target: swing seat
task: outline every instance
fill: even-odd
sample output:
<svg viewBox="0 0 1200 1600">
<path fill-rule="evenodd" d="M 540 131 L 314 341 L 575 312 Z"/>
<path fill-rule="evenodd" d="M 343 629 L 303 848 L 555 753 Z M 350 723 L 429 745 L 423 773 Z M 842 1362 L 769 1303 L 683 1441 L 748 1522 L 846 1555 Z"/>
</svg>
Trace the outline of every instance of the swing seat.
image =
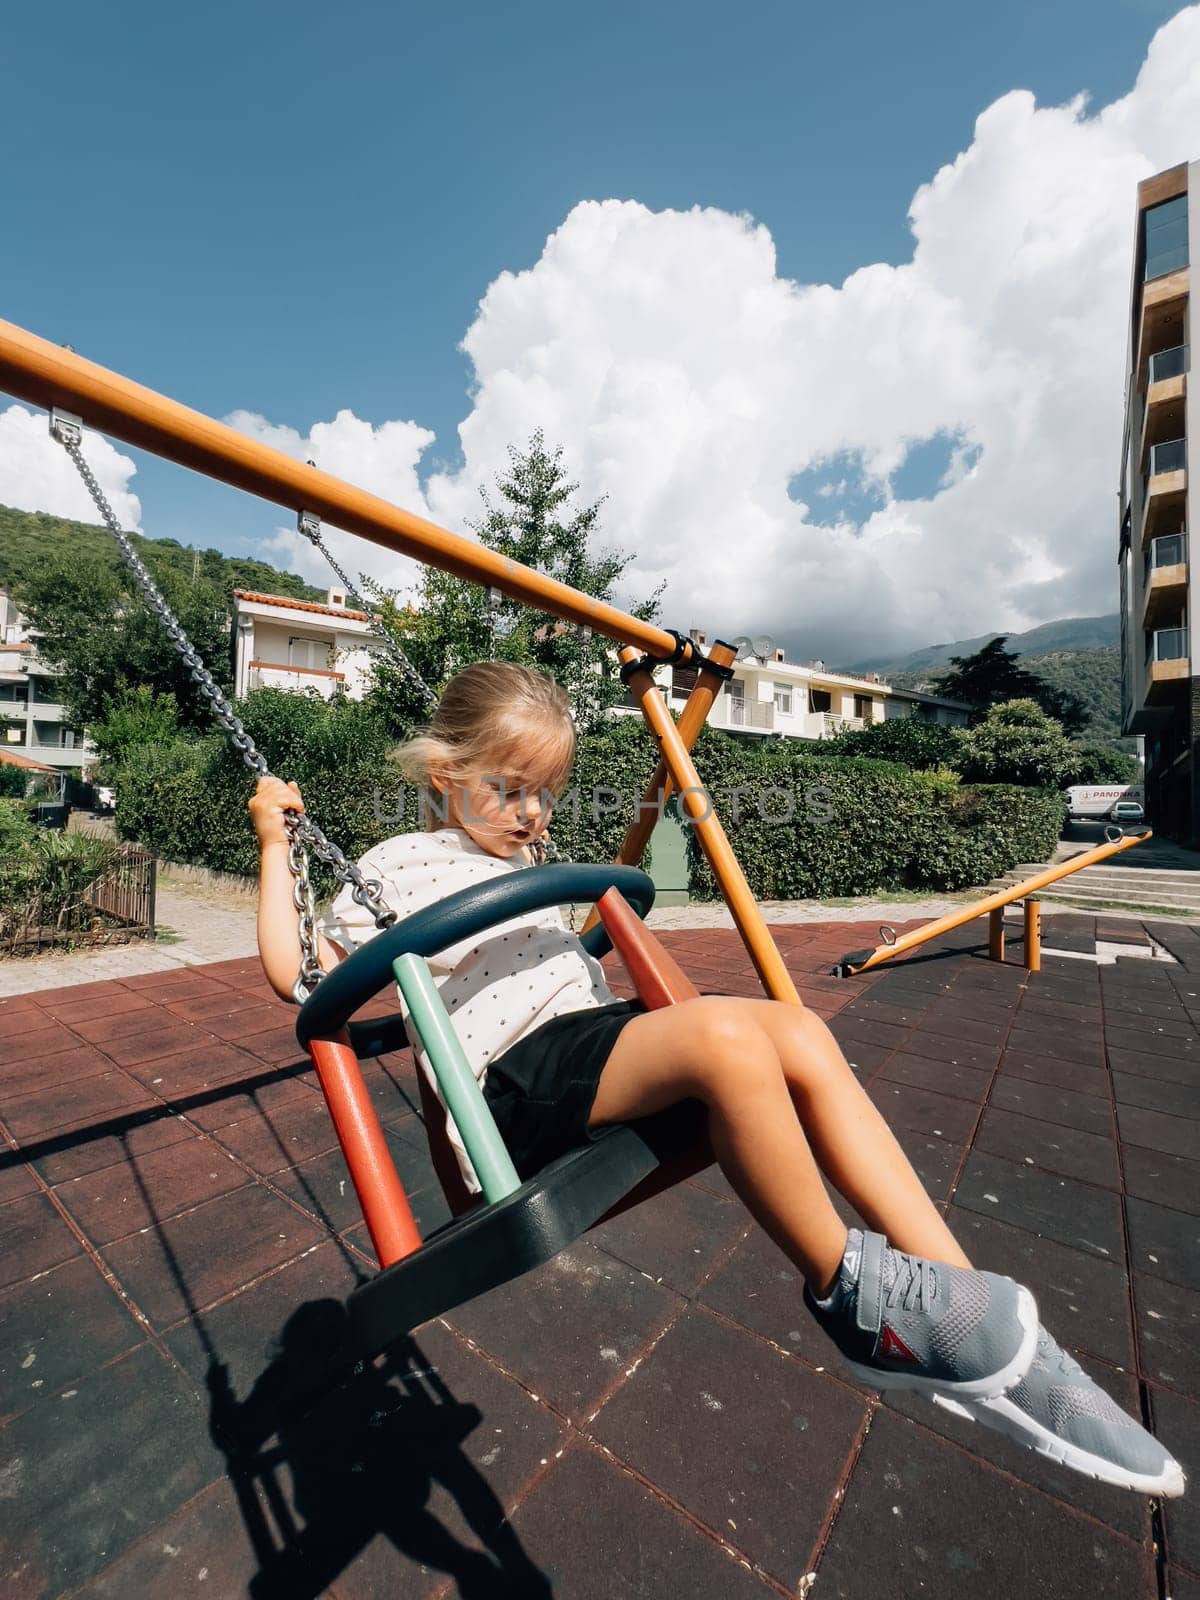
<svg viewBox="0 0 1200 1600">
<path fill-rule="evenodd" d="M 701 1105 L 689 1101 L 660 1115 L 607 1129 L 593 1142 L 564 1154 L 503 1199 L 489 1205 L 467 1192 L 446 1134 L 443 1106 L 418 1073 L 432 1160 L 455 1216 L 414 1250 L 353 1292 L 348 1303 L 352 1340 L 359 1355 L 373 1355 L 427 1321 L 551 1259 L 591 1227 L 711 1164 Z M 399 1015 L 355 1024 L 350 1015 L 392 980 L 392 963 L 402 954 L 430 955 L 528 912 L 573 901 L 595 902 L 603 920 L 581 939 L 589 953 L 598 957 L 615 944 L 648 1009 L 697 996 L 697 991 L 641 920 L 654 902 L 654 885 L 646 874 L 626 866 L 553 865 L 462 890 L 377 936 L 328 974 L 302 1008 L 296 1030 L 302 1044 L 338 1038 L 345 1027 L 360 1059 L 400 1048 L 406 1041 Z"/>
</svg>

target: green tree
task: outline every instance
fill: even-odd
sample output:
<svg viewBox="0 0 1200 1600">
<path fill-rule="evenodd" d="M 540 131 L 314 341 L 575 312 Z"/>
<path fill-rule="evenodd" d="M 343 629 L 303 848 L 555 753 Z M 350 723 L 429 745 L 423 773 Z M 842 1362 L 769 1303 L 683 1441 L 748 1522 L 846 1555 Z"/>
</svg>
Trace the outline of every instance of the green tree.
<svg viewBox="0 0 1200 1600">
<path fill-rule="evenodd" d="M 395 595 L 371 586 L 381 605 L 381 616 L 424 679 L 437 691 L 462 667 L 479 659 L 503 659 L 543 669 L 571 692 L 581 727 L 592 728 L 625 693 L 601 639 L 584 637 L 583 631 L 551 615 L 500 595 L 493 605 L 479 585 L 429 566 L 423 572 L 414 608 L 401 607 Z M 580 486 L 568 480 L 560 447 L 550 452 L 540 429 L 532 435 L 527 451 L 509 448 L 510 468 L 496 479 L 497 500 L 481 488 L 485 515 L 469 525 L 485 547 L 602 601 L 612 604 L 614 587 L 633 558 L 610 550 L 591 552 L 604 499 L 573 510 L 569 502 Z M 426 717 L 426 709 L 392 661 L 381 655 L 376 668 L 380 691 L 400 720 Z M 648 600 L 629 609 L 640 620 L 653 621 L 659 616 L 661 585 Z"/>
<path fill-rule="evenodd" d="M 134 748 L 146 745 L 168 743 L 178 738 L 180 733 L 177 705 L 173 694 L 157 692 L 147 684 L 140 684 L 135 687 L 124 685 L 117 693 L 106 698 L 101 719 L 90 722 L 89 733 L 107 770 L 120 764 Z"/>
<path fill-rule="evenodd" d="M 914 770 L 925 770 L 946 766 L 953 767 L 959 758 L 959 747 L 953 729 L 911 716 L 886 720 L 861 729 L 844 728 L 829 743 L 832 752 L 839 756 L 868 758 L 894 762 Z"/>
<path fill-rule="evenodd" d="M 1134 758 L 1108 745 L 1094 744 L 1076 744 L 1076 764 L 1067 781 L 1076 784 L 1105 784 L 1132 783 L 1137 779 L 1138 763 Z"/>
<path fill-rule="evenodd" d="M 60 672 L 55 689 L 73 722 L 87 724 L 103 720 L 109 708 L 134 686 L 143 685 L 154 695 L 174 696 L 182 727 L 204 728 L 210 718 L 187 669 L 124 567 L 118 570 L 97 553 L 56 549 L 30 568 L 19 586 L 17 599 L 37 630 L 39 655 Z M 153 556 L 146 564 L 214 678 L 227 690 L 231 682 L 230 618 L 224 586 L 212 578 L 157 569 Z"/>
<path fill-rule="evenodd" d="M 1071 734 L 1080 731 L 1088 722 L 1088 708 L 1080 698 L 1070 690 L 1050 684 L 1021 665 L 1017 653 L 1005 649 L 1007 635 L 999 635 L 969 657 L 950 657 L 951 670 L 933 680 L 935 693 L 965 702 L 981 714 L 1001 702 L 1025 699 L 1032 700 Z"/>
<path fill-rule="evenodd" d="M 958 731 L 963 775 L 966 782 L 1003 783 L 1039 787 L 1061 788 L 1076 765 L 1077 752 L 1056 720 L 1049 717 L 1033 699 L 1018 699 L 991 707 L 982 722 L 972 728 Z"/>
</svg>

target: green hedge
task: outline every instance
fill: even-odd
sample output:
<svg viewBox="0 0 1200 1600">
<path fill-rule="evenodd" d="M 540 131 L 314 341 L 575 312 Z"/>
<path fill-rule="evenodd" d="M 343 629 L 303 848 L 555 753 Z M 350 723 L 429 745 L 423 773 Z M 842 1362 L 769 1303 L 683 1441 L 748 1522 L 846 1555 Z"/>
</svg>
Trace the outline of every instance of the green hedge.
<svg viewBox="0 0 1200 1600">
<path fill-rule="evenodd" d="M 951 772 L 913 772 L 890 763 L 808 755 L 802 747 L 774 744 L 703 752 L 698 763 L 715 808 L 757 898 L 790 900 L 865 895 L 898 888 L 958 889 L 982 884 L 1021 861 L 1043 860 L 1052 855 L 1061 827 L 1061 801 L 1055 792 L 1006 786 L 962 788 Z M 686 829 L 691 893 L 700 901 L 718 898 L 715 880 L 692 828 Z M 752 786 L 755 794 L 741 802 L 735 818 L 733 801 L 721 793 L 736 784 Z M 789 803 L 794 811 L 790 821 L 770 821 L 787 815 Z"/>
<path fill-rule="evenodd" d="M 962 789 L 951 772 L 914 772 L 887 762 L 845 758 L 789 742 L 747 744 L 705 727 L 694 750 L 698 770 L 757 897 L 768 900 L 860 895 L 898 887 L 959 888 L 983 883 L 1019 861 L 1047 859 L 1058 837 L 1062 803 L 1050 792 L 998 786 Z M 417 797 L 387 757 L 397 740 L 393 729 L 368 705 L 263 689 L 250 696 L 241 708 L 244 723 L 278 776 L 298 782 L 312 818 L 355 860 L 380 839 L 418 828 Z M 139 747 L 115 773 L 120 834 L 139 839 L 163 858 L 251 876 L 257 872 L 257 847 L 246 807 L 254 782 L 221 735 Z M 612 860 L 657 758 L 658 745 L 639 717 L 621 717 L 581 740 L 572 785 L 580 798 L 564 805 L 551 831 L 558 847 L 578 861 Z M 700 900 L 716 898 L 715 881 L 687 828 L 691 893 Z M 773 815 L 784 813 L 790 794 L 793 819 L 775 825 L 760 814 L 758 796 Z M 749 789 L 735 820 L 732 789 Z M 318 892 L 331 893 L 332 878 L 318 872 Z M 619 811 L 608 808 L 615 793 L 623 797 Z"/>
</svg>

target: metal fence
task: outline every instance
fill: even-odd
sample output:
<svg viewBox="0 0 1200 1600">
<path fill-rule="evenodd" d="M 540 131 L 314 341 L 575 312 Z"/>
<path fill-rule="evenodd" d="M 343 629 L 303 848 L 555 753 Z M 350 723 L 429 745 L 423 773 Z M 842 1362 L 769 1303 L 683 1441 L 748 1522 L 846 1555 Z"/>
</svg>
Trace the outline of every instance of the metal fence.
<svg viewBox="0 0 1200 1600">
<path fill-rule="evenodd" d="M 124 844 L 110 868 L 75 892 L 37 892 L 18 904 L 0 905 L 0 957 L 24 957 L 55 949 L 122 944 L 137 938 L 155 937 L 156 860 L 152 853 L 138 844 Z"/>
</svg>

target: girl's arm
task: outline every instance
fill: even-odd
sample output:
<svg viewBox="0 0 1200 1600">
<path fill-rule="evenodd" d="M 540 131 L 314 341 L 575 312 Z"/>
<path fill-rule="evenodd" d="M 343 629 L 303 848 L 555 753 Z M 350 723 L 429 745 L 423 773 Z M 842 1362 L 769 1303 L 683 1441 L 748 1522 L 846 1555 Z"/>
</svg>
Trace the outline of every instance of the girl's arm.
<svg viewBox="0 0 1200 1600">
<path fill-rule="evenodd" d="M 302 813 L 305 807 L 297 786 L 267 775 L 261 779 L 248 805 L 258 839 L 260 854 L 260 879 L 257 924 L 258 947 L 264 971 L 271 986 L 282 999 L 292 1000 L 292 987 L 301 965 L 299 917 L 292 898 L 294 880 L 288 865 L 289 842 L 283 814 L 288 808 Z M 318 933 L 318 960 L 323 970 L 330 971 L 344 957 L 341 950 Z"/>
</svg>

